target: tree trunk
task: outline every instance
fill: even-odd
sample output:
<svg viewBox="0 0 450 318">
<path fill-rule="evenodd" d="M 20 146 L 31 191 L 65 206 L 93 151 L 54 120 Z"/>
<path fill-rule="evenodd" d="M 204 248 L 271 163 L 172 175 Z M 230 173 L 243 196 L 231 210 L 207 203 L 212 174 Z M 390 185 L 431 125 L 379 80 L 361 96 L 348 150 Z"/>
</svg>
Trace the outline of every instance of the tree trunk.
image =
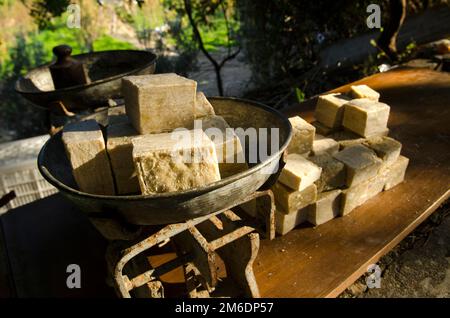
<svg viewBox="0 0 450 318">
<path fill-rule="evenodd" d="M 396 44 L 398 34 L 403 23 L 406 15 L 406 0 L 390 0 L 389 4 L 390 10 L 390 15 L 388 23 L 384 29 L 378 40 L 378 45 L 386 54 L 391 60 L 396 61 L 398 60 L 397 43 Z"/>
</svg>

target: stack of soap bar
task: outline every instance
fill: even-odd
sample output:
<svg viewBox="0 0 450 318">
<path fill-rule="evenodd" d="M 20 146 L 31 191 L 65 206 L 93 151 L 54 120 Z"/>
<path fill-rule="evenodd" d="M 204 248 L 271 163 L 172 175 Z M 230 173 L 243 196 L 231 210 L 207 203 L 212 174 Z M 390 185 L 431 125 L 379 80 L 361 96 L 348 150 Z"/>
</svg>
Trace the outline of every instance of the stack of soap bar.
<svg viewBox="0 0 450 318">
<path fill-rule="evenodd" d="M 344 110 L 344 104 L 350 100 L 346 96 L 339 94 L 326 94 L 318 97 L 317 103 L 314 115 L 317 121 L 326 126 L 330 128 L 337 128 L 342 125 L 342 121 Z"/>
<path fill-rule="evenodd" d="M 322 168 L 322 171 L 319 179 L 315 183 L 317 187 L 318 192 L 327 191 L 340 188 L 345 186 L 346 182 L 346 173 L 344 164 L 327 153 L 317 156 L 307 158 L 318 166 Z"/>
<path fill-rule="evenodd" d="M 345 104 L 343 123 L 344 127 L 357 134 L 366 138 L 386 133 L 387 129 L 387 124 L 389 116 L 390 107 L 386 104 L 377 102 L 369 99 L 355 99 Z"/>
<path fill-rule="evenodd" d="M 401 143 L 389 137 L 375 137 L 373 138 L 369 138 L 364 144 L 371 148 L 378 156 L 380 158 L 383 160 L 384 164 L 388 166 L 394 163 L 398 158 L 400 154 L 402 146 Z"/>
<path fill-rule="evenodd" d="M 366 201 L 380 193 L 383 189 L 386 180 L 384 176 L 380 174 L 357 185 L 353 187 L 346 189 L 342 191 L 341 205 L 341 209 L 340 214 L 345 215 L 351 212 L 355 208 L 365 203 Z"/>
<path fill-rule="evenodd" d="M 178 132 L 177 137 L 170 133 L 156 134 L 139 137 L 133 139 L 133 158 L 141 190 L 143 194 L 150 194 L 166 192 L 181 191 L 204 186 L 205 185 L 220 180 L 220 176 L 215 148 L 213 143 L 202 130 L 192 130 L 188 131 Z"/>
<path fill-rule="evenodd" d="M 241 144 L 240 140 L 233 130 L 224 119 L 222 116 L 210 116 L 202 119 L 201 127 L 206 134 L 214 143 L 216 150 L 221 175 L 222 179 L 249 169 L 245 160 L 245 156 Z"/>
<path fill-rule="evenodd" d="M 353 98 L 357 99 L 362 98 L 366 98 L 374 101 L 378 101 L 380 96 L 380 94 L 366 85 L 354 85 L 356 86 L 351 86 L 351 90 L 350 92 Z"/>
<path fill-rule="evenodd" d="M 109 125 L 107 128 L 107 149 L 111 164 L 118 194 L 131 194 L 140 192 L 140 189 L 133 161 L 132 154 L 133 147 L 132 142 L 132 138 L 136 136 L 137 134 L 136 130 L 128 123 L 119 123 L 121 124 Z"/>
<path fill-rule="evenodd" d="M 296 191 L 301 191 L 312 185 L 314 182 L 320 178 L 321 172 L 322 169 L 313 163 L 302 156 L 298 154 L 289 154 L 286 158 L 286 163 L 281 172 L 278 181 Z"/>
<path fill-rule="evenodd" d="M 195 117 L 196 118 L 201 118 L 215 115 L 214 109 L 210 103 L 207 99 L 203 92 L 197 92 L 196 96 Z"/>
<path fill-rule="evenodd" d="M 346 185 L 350 187 L 354 186 L 376 176 L 381 167 L 382 162 L 376 155 L 373 151 L 366 147 L 362 145 L 356 145 L 347 148 L 335 154 L 333 157 L 345 164 L 346 170 Z"/>
<path fill-rule="evenodd" d="M 63 128 L 62 139 L 67 155 L 72 167 L 73 176 L 81 191 L 93 194 L 113 195 L 115 194 L 113 177 L 108 157 L 106 151 L 105 144 L 102 132 L 99 126 L 95 120 L 89 120 L 67 125 Z"/>
<path fill-rule="evenodd" d="M 315 131 L 315 127 L 310 124 L 300 117 L 296 115 L 295 117 L 289 118 L 289 120 L 292 126 L 292 138 L 290 143 L 287 149 L 288 153 L 294 153 L 303 155 L 308 154 L 311 150 L 314 139 Z"/>
<path fill-rule="evenodd" d="M 291 213 L 296 212 L 301 209 L 307 206 L 315 201 L 317 197 L 317 187 L 313 184 L 301 191 L 297 191 L 290 188 L 284 185 L 279 182 L 276 182 L 272 189 L 278 209 L 286 213 Z"/>
<path fill-rule="evenodd" d="M 389 166 L 383 175 L 385 176 L 385 181 L 384 190 L 388 190 L 392 188 L 400 183 L 404 181 L 406 171 L 409 161 L 409 159 L 403 156 L 399 156 L 397 160 L 391 165 Z"/>
<path fill-rule="evenodd" d="M 306 221 L 308 216 L 308 206 L 295 212 L 288 214 L 281 212 L 277 210 L 275 212 L 275 228 L 276 232 L 280 235 L 284 235 L 292 230 L 298 225 Z"/>
<path fill-rule="evenodd" d="M 141 134 L 156 133 L 172 130 L 181 127 L 191 127 L 194 120 L 195 105 L 196 99 L 196 82 L 172 73 L 167 74 L 147 75 L 124 77 L 122 81 L 122 91 L 124 96 L 126 108 L 126 113 L 135 129 Z"/>
<path fill-rule="evenodd" d="M 316 226 L 327 222 L 332 219 L 336 217 L 340 214 L 340 200 L 341 190 L 334 190 L 318 194 L 317 201 L 312 204 L 308 207 L 308 222 Z"/>
<path fill-rule="evenodd" d="M 316 155 L 320 155 L 325 153 L 332 154 L 338 152 L 340 147 L 338 142 L 332 138 L 328 138 L 318 134 L 315 134 L 315 139 L 313 143 L 311 155 L 316 156 Z"/>
</svg>

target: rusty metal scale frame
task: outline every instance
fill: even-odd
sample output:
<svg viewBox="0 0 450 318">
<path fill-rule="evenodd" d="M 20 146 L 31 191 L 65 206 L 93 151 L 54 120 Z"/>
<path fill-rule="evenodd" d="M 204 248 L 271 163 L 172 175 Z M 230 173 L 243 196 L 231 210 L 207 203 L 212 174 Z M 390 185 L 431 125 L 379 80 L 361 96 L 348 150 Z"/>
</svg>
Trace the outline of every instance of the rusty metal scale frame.
<svg viewBox="0 0 450 318">
<path fill-rule="evenodd" d="M 158 277 L 182 265 L 184 271 L 187 290 L 189 297 L 209 297 L 218 285 L 218 276 L 216 258 L 218 254 L 226 266 L 227 273 L 240 288 L 243 292 L 244 296 L 258 298 L 260 295 L 253 271 L 253 264 L 259 249 L 259 232 L 266 238 L 272 240 L 275 236 L 275 228 L 274 217 L 275 207 L 273 194 L 271 190 L 256 192 L 234 205 L 201 217 L 178 223 L 167 225 L 155 233 L 129 246 L 130 242 L 122 241 L 110 241 L 106 257 L 109 271 L 118 296 L 125 298 L 132 298 L 131 291 L 144 286 L 144 292 L 137 293 L 137 297 L 148 297 L 157 298 L 164 297 L 164 288 Z M 163 244 L 172 239 L 176 246 L 177 258 L 156 268 L 151 267 L 150 263 L 137 265 L 137 270 L 132 273 L 125 273 L 125 266 L 135 260 L 140 255 L 151 248 Z M 234 212 L 230 210 L 252 200 L 256 200 L 256 215 L 250 216 L 241 209 Z M 97 223 L 93 222 L 101 233 L 104 229 Z M 142 272 L 145 265 L 150 268 Z"/>
</svg>

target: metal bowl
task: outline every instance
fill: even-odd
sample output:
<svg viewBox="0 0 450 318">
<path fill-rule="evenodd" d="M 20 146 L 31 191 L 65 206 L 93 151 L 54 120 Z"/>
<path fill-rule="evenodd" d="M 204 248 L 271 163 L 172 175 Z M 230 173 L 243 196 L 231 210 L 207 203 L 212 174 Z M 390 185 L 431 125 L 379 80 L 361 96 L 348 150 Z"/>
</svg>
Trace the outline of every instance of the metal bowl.
<svg viewBox="0 0 450 318">
<path fill-rule="evenodd" d="M 258 128 L 277 128 L 279 137 L 279 148 L 267 158 L 252 165 L 250 169 L 208 185 L 204 187 L 186 191 L 149 195 L 110 196 L 90 194 L 79 191 L 74 181 L 61 139 L 61 133 L 54 135 L 41 149 L 38 159 L 38 166 L 41 173 L 46 180 L 60 190 L 62 194 L 72 201 L 86 213 L 105 213 L 116 216 L 130 223 L 140 225 L 150 225 L 175 223 L 209 214 L 235 205 L 260 188 L 270 179 L 275 179 L 279 170 L 281 157 L 291 138 L 291 126 L 287 118 L 276 110 L 255 102 L 231 98 L 211 98 L 210 100 L 217 114 L 223 116 L 230 126 L 235 128 L 240 127 L 246 129 L 250 127 Z M 248 155 L 248 142 L 244 146 Z"/>
<path fill-rule="evenodd" d="M 152 74 L 155 70 L 156 59 L 156 55 L 150 52 L 133 50 L 113 50 L 75 55 L 71 57 L 85 64 L 91 82 L 88 84 L 69 87 L 55 90 L 49 68 L 50 63 L 42 65 L 32 70 L 24 76 L 18 79 L 15 85 L 15 90 L 24 97 L 35 104 L 44 108 L 49 108 L 50 103 L 59 101 L 63 103 L 67 110 L 72 111 L 82 110 L 107 105 L 107 99 L 121 98 L 121 78 L 125 76 L 132 75 Z"/>
</svg>

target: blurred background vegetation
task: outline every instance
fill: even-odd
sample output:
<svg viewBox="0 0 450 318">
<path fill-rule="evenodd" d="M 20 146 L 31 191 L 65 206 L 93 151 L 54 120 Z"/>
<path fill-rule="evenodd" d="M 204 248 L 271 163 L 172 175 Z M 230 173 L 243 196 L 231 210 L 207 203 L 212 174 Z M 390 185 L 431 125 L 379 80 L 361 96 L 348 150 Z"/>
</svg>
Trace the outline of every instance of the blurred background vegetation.
<svg viewBox="0 0 450 318">
<path fill-rule="evenodd" d="M 0 0 L 0 125 L 1 140 L 21 138 L 45 133 L 44 121 L 45 113 L 32 106 L 15 93 L 13 87 L 16 79 L 34 67 L 52 60 L 52 47 L 64 43 L 73 47 L 73 54 L 114 49 L 134 49 L 151 50 L 158 54 L 157 72 L 175 72 L 185 75 L 197 69 L 197 59 L 202 56 L 207 58 L 213 65 L 219 80 L 222 67 L 229 61 L 236 58 L 250 66 L 252 73 L 252 90 L 241 94 L 247 97 L 263 101 L 275 107 L 294 100 L 300 100 L 344 83 L 376 72 L 378 64 L 390 60 L 382 53 L 367 57 L 362 63 L 345 68 L 323 70 L 319 66 L 319 55 L 322 50 L 333 43 L 368 32 L 366 6 L 371 3 L 380 4 L 383 13 L 382 20 L 389 17 L 388 0 L 329 1 L 289 0 Z M 415 14 L 434 6 L 449 5 L 447 0 L 408 0 L 407 14 Z M 67 8 L 68 4 L 78 4 L 81 9 L 81 28 L 67 28 Z M 222 52 L 218 58 L 216 52 Z"/>
</svg>

